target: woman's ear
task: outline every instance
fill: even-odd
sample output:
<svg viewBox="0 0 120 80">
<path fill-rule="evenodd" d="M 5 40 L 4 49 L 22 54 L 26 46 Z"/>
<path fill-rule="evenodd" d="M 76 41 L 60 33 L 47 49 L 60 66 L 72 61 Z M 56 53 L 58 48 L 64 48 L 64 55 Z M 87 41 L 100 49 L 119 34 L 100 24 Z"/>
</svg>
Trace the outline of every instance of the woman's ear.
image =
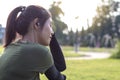
<svg viewBox="0 0 120 80">
<path fill-rule="evenodd" d="M 35 18 L 33 21 L 33 27 L 36 29 L 38 29 L 40 25 L 39 21 L 38 23 L 38 18 Z"/>
<path fill-rule="evenodd" d="M 40 24 L 38 21 L 36 24 L 39 28 Z"/>
</svg>

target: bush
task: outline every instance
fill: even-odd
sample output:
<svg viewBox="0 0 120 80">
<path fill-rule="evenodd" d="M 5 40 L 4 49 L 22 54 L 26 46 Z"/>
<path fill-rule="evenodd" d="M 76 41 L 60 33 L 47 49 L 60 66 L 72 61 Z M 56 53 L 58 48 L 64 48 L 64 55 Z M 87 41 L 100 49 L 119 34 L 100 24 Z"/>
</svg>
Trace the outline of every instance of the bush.
<svg viewBox="0 0 120 80">
<path fill-rule="evenodd" d="M 115 52 L 114 52 L 110 58 L 113 58 L 120 59 L 120 41 L 118 41 L 116 47 L 117 48 Z"/>
</svg>

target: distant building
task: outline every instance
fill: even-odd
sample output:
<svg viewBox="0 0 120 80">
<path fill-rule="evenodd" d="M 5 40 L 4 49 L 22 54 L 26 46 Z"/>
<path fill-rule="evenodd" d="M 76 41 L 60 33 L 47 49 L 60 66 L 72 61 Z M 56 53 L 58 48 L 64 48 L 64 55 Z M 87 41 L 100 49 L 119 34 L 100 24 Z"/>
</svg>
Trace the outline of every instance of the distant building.
<svg viewBox="0 0 120 80">
<path fill-rule="evenodd" d="M 2 25 L 0 25 L 0 43 L 4 42 L 3 41 L 5 30 L 4 26 L 3 28 Z"/>
</svg>

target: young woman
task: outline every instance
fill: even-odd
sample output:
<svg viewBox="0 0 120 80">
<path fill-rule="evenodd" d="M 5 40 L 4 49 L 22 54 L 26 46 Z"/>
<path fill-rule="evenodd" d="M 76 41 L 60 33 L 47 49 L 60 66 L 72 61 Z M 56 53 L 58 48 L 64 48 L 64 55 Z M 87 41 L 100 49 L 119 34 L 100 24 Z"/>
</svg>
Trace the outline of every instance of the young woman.
<svg viewBox="0 0 120 80">
<path fill-rule="evenodd" d="M 50 14 L 47 10 L 40 6 L 31 5 L 27 7 L 16 7 L 9 15 L 7 22 L 5 36 L 5 43 L 4 45 L 5 49 L 3 54 L 0 58 L 0 80 L 40 80 L 39 77 L 39 73 L 45 73 L 45 74 L 49 80 L 65 80 L 66 78 L 65 76 L 60 73 L 60 71 L 64 70 L 66 68 L 59 68 L 62 69 L 58 71 L 59 67 L 56 68 L 56 65 L 54 65 L 54 60 L 51 54 L 47 48 L 44 46 L 48 46 L 50 44 L 52 37 L 53 33 L 54 35 L 51 25 L 51 18 Z M 19 39 L 16 39 L 17 35 L 18 34 L 20 35 Z"/>
</svg>

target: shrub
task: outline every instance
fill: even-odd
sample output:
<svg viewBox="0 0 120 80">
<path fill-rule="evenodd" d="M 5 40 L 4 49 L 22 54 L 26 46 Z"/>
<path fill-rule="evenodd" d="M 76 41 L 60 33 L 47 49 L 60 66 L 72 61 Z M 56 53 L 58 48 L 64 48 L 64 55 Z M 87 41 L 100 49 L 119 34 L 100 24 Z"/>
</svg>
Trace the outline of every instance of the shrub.
<svg viewBox="0 0 120 80">
<path fill-rule="evenodd" d="M 116 45 L 117 50 L 116 48 L 115 52 L 113 52 L 112 56 L 109 58 L 113 58 L 120 59 L 120 41 L 118 41 Z"/>
</svg>

